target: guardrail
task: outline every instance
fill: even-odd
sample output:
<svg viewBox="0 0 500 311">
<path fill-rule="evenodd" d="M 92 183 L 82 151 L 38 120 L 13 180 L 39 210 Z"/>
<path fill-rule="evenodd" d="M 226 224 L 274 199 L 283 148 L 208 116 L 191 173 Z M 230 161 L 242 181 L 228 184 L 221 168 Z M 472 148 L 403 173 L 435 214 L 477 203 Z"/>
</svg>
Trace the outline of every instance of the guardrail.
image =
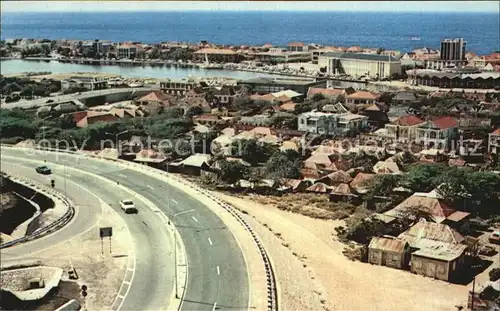
<svg viewBox="0 0 500 311">
<path fill-rule="evenodd" d="M 19 182 L 25 185 L 33 188 L 34 190 L 50 197 L 50 196 L 54 197 L 59 200 L 64 204 L 68 206 L 68 208 L 64 215 L 57 220 L 50 224 L 44 227 L 37 230 L 31 234 L 2 244 L 0 245 L 0 249 L 11 247 L 18 244 L 37 239 L 48 234 L 58 230 L 66 225 L 73 217 L 75 213 L 74 207 L 72 203 L 65 197 L 61 194 L 54 190 L 36 183 L 23 177 L 8 174 L 2 171 L 1 174 L 5 177 L 10 179 L 15 182 Z"/>
<path fill-rule="evenodd" d="M 212 193 L 185 179 L 152 167 L 124 160 L 101 157 L 97 155 L 89 154 L 67 150 L 63 150 L 59 149 L 42 147 L 35 146 L 35 149 L 73 154 L 85 155 L 92 158 L 114 162 L 117 162 L 123 165 L 137 168 L 144 171 L 151 171 L 169 178 L 173 177 L 176 181 L 185 185 L 205 195 L 210 198 L 221 206 L 233 216 L 250 233 L 261 255 L 265 268 L 267 283 L 268 297 L 268 311 L 276 311 L 279 309 L 278 298 L 278 294 L 276 278 L 271 261 L 265 249 L 257 235 L 253 230 L 237 211 L 235 207 L 220 199 L 214 195 Z M 14 147 L 11 145 L 4 145 L 8 147 Z"/>
</svg>

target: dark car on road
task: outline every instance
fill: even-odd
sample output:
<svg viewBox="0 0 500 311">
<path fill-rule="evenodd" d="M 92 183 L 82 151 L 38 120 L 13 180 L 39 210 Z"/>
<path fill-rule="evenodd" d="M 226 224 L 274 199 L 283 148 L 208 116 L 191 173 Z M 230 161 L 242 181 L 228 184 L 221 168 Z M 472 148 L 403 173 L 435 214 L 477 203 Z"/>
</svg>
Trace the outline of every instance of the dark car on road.
<svg viewBox="0 0 500 311">
<path fill-rule="evenodd" d="M 36 167 L 36 172 L 40 174 L 44 174 L 47 175 L 51 174 L 51 169 L 48 167 L 44 165 L 42 166 L 40 166 Z"/>
</svg>

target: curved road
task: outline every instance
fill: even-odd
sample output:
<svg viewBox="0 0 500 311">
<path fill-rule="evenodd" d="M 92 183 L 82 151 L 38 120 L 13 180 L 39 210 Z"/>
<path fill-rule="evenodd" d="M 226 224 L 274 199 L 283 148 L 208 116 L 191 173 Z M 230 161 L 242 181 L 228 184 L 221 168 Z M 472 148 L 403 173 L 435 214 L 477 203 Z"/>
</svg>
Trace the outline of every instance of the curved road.
<svg viewBox="0 0 500 311">
<path fill-rule="evenodd" d="M 242 252 L 233 236 L 219 218 L 207 207 L 196 199 L 192 198 L 176 188 L 148 174 L 126 169 L 117 164 L 75 155 L 48 153 L 39 151 L 35 158 L 47 160 L 48 164 L 53 163 L 63 164 L 100 175 L 139 193 L 161 209 L 175 224 L 185 245 L 188 263 L 188 281 L 181 310 L 211 310 L 218 309 L 247 310 L 249 305 L 249 284 L 245 261 Z M 2 147 L 2 158 L 9 157 L 7 161 L 20 161 L 24 158 L 29 158 L 25 150 Z M 103 192 L 101 182 L 93 181 L 87 177 L 77 180 L 98 193 Z M 137 248 L 136 254 L 149 251 L 155 246 L 141 243 Z M 143 310 L 144 306 L 137 308 L 126 308 L 124 305 L 123 310 Z M 165 267 L 160 266 L 153 268 L 158 271 L 169 269 Z M 134 277 L 138 278 L 141 272 L 137 270 Z M 144 298 L 138 300 L 144 302 Z"/>
<path fill-rule="evenodd" d="M 67 193 L 68 198 L 77 204 L 77 213 L 72 222 L 60 230 L 37 240 L 2 250 L 2 260 L 13 260 L 19 258 L 25 258 L 54 245 L 68 240 L 88 230 L 93 229 L 97 230 L 96 226 L 102 211 L 102 200 L 123 216 L 124 220 L 131 233 L 134 244 L 135 259 L 130 257 L 125 279 L 132 282 L 130 290 L 126 284 L 118 294 L 124 298 L 118 298 L 113 305 L 113 310 L 159 310 L 169 305 L 173 293 L 174 261 L 172 248 L 173 242 L 169 237 L 167 229 L 158 216 L 138 200 L 134 200 L 141 211 L 140 215 L 125 215 L 120 209 L 118 201 L 130 195 L 111 183 L 104 185 L 102 181 L 96 178 L 62 166 L 52 166 L 53 174 L 57 190 L 62 193 Z M 18 157 L 12 158 L 5 154 L 2 148 L 2 169 L 8 172 L 19 174 L 38 182 L 47 184 L 50 177 L 37 174 L 33 169 L 39 163 Z"/>
</svg>

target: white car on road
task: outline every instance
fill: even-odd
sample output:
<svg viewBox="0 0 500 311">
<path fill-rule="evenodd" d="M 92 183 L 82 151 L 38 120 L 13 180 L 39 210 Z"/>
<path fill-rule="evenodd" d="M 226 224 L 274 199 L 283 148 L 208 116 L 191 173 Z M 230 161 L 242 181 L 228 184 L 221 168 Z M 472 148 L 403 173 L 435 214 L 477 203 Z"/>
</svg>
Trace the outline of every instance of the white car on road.
<svg viewBox="0 0 500 311">
<path fill-rule="evenodd" d="M 128 199 L 126 200 L 121 200 L 120 202 L 120 206 L 122 210 L 126 213 L 137 213 L 138 210 L 137 209 L 133 201 Z"/>
</svg>

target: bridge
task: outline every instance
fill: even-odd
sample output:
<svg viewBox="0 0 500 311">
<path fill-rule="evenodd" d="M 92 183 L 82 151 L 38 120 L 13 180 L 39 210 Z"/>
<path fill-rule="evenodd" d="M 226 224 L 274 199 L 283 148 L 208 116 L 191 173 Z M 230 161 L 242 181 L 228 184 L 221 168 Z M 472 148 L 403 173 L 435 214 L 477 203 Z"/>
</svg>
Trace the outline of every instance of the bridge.
<svg viewBox="0 0 500 311">
<path fill-rule="evenodd" d="M 114 102 L 126 99 L 135 96 L 141 96 L 155 90 L 159 90 L 159 86 L 155 85 L 148 85 L 140 88 L 120 88 L 97 90 L 73 94 L 61 95 L 59 96 L 47 97 L 31 100 L 24 100 L 16 102 L 2 104 L 2 108 L 7 109 L 21 108 L 22 109 L 32 109 L 48 105 L 50 106 L 65 102 L 72 101 L 83 104 L 87 104 L 91 99 L 104 96 L 104 102 Z"/>
</svg>

